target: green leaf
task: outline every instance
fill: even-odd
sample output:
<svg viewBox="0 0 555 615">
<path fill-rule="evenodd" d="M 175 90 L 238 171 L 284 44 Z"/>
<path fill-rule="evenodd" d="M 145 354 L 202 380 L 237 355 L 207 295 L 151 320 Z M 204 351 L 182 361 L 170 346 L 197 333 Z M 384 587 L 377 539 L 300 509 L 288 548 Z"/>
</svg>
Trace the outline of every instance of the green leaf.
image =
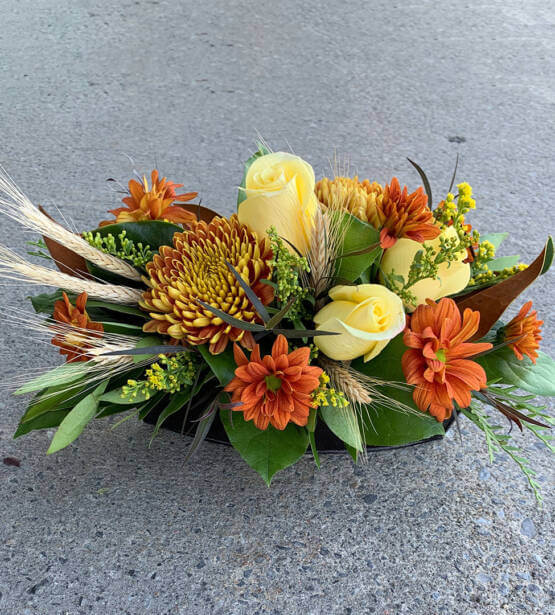
<svg viewBox="0 0 555 615">
<path fill-rule="evenodd" d="M 222 311 L 199 299 L 196 299 L 197 303 L 214 315 L 219 317 L 225 322 L 230 325 L 241 330 L 260 332 L 264 331 L 266 327 L 255 323 L 243 321 L 232 316 Z"/>
<path fill-rule="evenodd" d="M 553 240 L 551 236 L 549 236 L 545 248 L 546 251 L 543 266 L 540 275 L 545 274 L 550 268 L 552 264 L 554 256 L 554 245 Z"/>
<path fill-rule="evenodd" d="M 538 352 L 538 356 L 535 366 L 526 355 L 522 360 L 518 359 L 511 348 L 506 346 L 476 358 L 475 361 L 482 365 L 486 372 L 488 381 L 497 380 L 504 384 L 510 384 L 536 395 L 555 396 L 555 362 L 549 356 L 542 352 Z"/>
<path fill-rule="evenodd" d="M 158 433 L 163 424 L 168 417 L 182 409 L 192 395 L 192 390 L 190 389 L 184 391 L 175 393 L 170 396 L 169 402 L 162 412 L 159 415 L 150 440 L 150 445 L 152 442 Z"/>
<path fill-rule="evenodd" d="M 258 472 L 269 486 L 274 475 L 279 471 L 292 465 L 301 458 L 306 451 L 309 442 L 307 430 L 290 423 L 283 431 L 277 430 L 270 425 L 265 431 L 257 429 L 252 421 L 245 421 L 241 412 L 234 411 L 231 423 L 230 410 L 222 410 L 219 414 L 231 444 L 251 468 Z"/>
<path fill-rule="evenodd" d="M 80 401 L 84 397 L 87 395 L 87 390 L 85 385 L 80 385 L 74 382 L 73 386 L 60 385 L 56 387 L 51 387 L 45 390 L 35 397 L 29 405 L 25 413 L 19 423 L 27 422 L 49 411 L 70 408 Z"/>
<path fill-rule="evenodd" d="M 147 401 L 151 397 L 147 397 L 145 393 L 139 392 L 135 397 L 131 398 L 126 397 L 122 397 L 123 393 L 123 387 L 119 387 L 110 391 L 106 393 L 101 396 L 100 401 L 120 405 L 131 405 L 135 406 Z"/>
<path fill-rule="evenodd" d="M 487 262 L 487 266 L 489 270 L 494 271 L 501 271 L 506 268 L 511 268 L 517 265 L 520 261 L 520 255 L 513 255 L 511 256 L 507 256 L 495 258 Z"/>
<path fill-rule="evenodd" d="M 135 325 L 127 323 L 110 322 L 102 321 L 96 321 L 101 323 L 105 333 L 113 333 L 126 335 L 137 336 L 142 335 L 143 331 L 141 325 Z"/>
<path fill-rule="evenodd" d="M 214 355 L 209 352 L 208 345 L 200 345 L 198 348 L 205 361 L 222 385 L 226 385 L 234 378 L 236 365 L 233 355 L 233 351 L 229 348 L 217 355 Z"/>
<path fill-rule="evenodd" d="M 82 432 L 85 427 L 94 417 L 98 409 L 99 400 L 106 387 L 108 382 L 106 381 L 99 385 L 96 389 L 77 404 L 64 418 L 54 436 L 46 454 L 51 454 L 64 448 L 76 439 Z"/>
<path fill-rule="evenodd" d="M 46 429 L 59 426 L 60 424 L 70 411 L 69 409 L 59 409 L 57 410 L 52 410 L 39 415 L 29 421 L 22 423 L 20 423 L 13 437 L 15 439 L 32 431 L 37 430 Z"/>
<path fill-rule="evenodd" d="M 419 411 L 412 398 L 412 387 L 407 386 L 401 365 L 401 358 L 406 348 L 403 342 L 403 334 L 400 334 L 390 342 L 378 356 L 365 364 L 361 358 L 353 362 L 351 367 L 362 373 L 379 381 L 389 382 L 400 386 L 377 385 L 376 388 L 379 393 L 386 396 L 389 400 L 376 400 L 362 412 L 366 444 L 374 446 L 390 446 L 401 445 L 424 440 L 436 435 L 444 435 L 445 431 L 442 424 L 428 414 Z M 394 409 L 397 402 L 415 413 Z"/>
<path fill-rule="evenodd" d="M 243 179 L 240 185 L 238 192 L 237 202 L 237 206 L 246 199 L 245 190 L 246 177 L 249 169 L 253 162 L 259 158 L 270 153 L 270 150 L 264 146 L 261 142 L 257 142 L 257 150 L 244 164 L 244 168 Z"/>
<path fill-rule="evenodd" d="M 309 437 L 309 442 L 316 466 L 317 466 L 319 470 L 321 466 L 318 452 L 315 440 L 315 436 L 313 431 L 309 431 L 308 433 Z"/>
<path fill-rule="evenodd" d="M 126 238 L 136 243 L 140 242 L 144 245 L 148 245 L 153 250 L 157 250 L 162 246 L 166 245 L 173 246 L 173 235 L 178 232 L 183 232 L 183 228 L 172 223 L 160 221 L 144 221 L 117 223 L 103 226 L 92 231 L 95 236 L 98 232 L 102 238 L 112 233 L 119 248 L 119 243 L 118 236 L 122 231 L 126 230 Z"/>
<path fill-rule="evenodd" d="M 72 363 L 66 363 L 51 370 L 41 375 L 20 387 L 14 393 L 14 395 L 20 395 L 52 387 L 71 384 L 80 378 L 88 372 L 91 366 L 84 362 L 76 362 Z"/>
<path fill-rule="evenodd" d="M 481 234 L 480 238 L 480 242 L 488 241 L 493 245 L 496 251 L 497 251 L 501 244 L 510 234 L 506 232 L 501 233 L 497 233 Z"/>
<path fill-rule="evenodd" d="M 322 418 L 330 430 L 345 443 L 359 451 L 363 451 L 363 444 L 362 433 L 356 413 L 350 405 L 344 408 L 335 408 L 331 406 L 321 406 L 319 409 Z"/>
<path fill-rule="evenodd" d="M 368 253 L 338 259 L 338 266 L 336 274 L 337 278 L 353 282 L 381 256 L 382 250 L 379 244 L 379 231 L 372 226 L 345 212 L 336 214 L 343 217 L 339 224 L 346 230 L 338 232 L 340 237 L 343 233 L 343 242 L 341 255 L 361 251 L 373 245 L 377 245 L 375 249 Z"/>
</svg>

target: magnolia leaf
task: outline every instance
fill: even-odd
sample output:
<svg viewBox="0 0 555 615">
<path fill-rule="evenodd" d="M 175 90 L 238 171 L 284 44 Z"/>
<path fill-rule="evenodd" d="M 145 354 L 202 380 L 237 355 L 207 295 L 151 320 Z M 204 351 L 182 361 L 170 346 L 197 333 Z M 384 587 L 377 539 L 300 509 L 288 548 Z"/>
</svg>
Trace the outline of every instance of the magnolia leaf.
<svg viewBox="0 0 555 615">
<path fill-rule="evenodd" d="M 494 285 L 482 290 L 478 290 L 466 295 L 460 296 L 455 300 L 462 314 L 467 307 L 480 312 L 480 321 L 478 330 L 471 340 L 475 340 L 484 337 L 514 299 L 524 291 L 532 282 L 549 268 L 553 255 L 553 243 L 550 237 L 541 253 L 528 268 Z"/>
<path fill-rule="evenodd" d="M 518 359 L 511 348 L 504 347 L 499 350 L 479 357 L 475 359 L 486 371 L 488 381 L 497 380 L 504 384 L 510 384 L 536 395 L 555 396 L 555 362 L 543 352 L 539 352 L 535 365 L 526 355 L 522 360 Z"/>
<path fill-rule="evenodd" d="M 78 273 L 81 278 L 92 279 L 92 276 L 88 275 L 86 262 L 83 257 L 59 243 L 49 237 L 43 235 L 43 239 L 51 256 L 59 270 L 63 273 L 74 276 Z M 53 222 L 58 224 L 46 211 L 43 207 L 39 205 L 38 210 Z"/>
<path fill-rule="evenodd" d="M 174 233 L 183 233 L 183 228 L 175 224 L 158 220 L 143 220 L 145 221 L 117 223 L 106 225 L 98 228 L 92 231 L 94 237 L 97 233 L 102 237 L 106 237 L 109 233 L 114 236 L 117 246 L 120 247 L 118 237 L 124 230 L 126 238 L 135 243 L 141 243 L 144 247 L 149 246 L 152 250 L 156 251 L 162 246 L 172 246 Z"/>
<path fill-rule="evenodd" d="M 230 416 L 232 411 L 226 410 L 220 410 L 220 417 L 230 442 L 249 466 L 260 474 L 268 486 L 277 472 L 297 462 L 305 453 L 309 442 L 308 431 L 293 424 L 289 423 L 284 430 L 277 430 L 270 424 L 266 430 L 259 430 L 252 421 L 245 421 L 242 413 L 234 410 L 232 422 Z"/>
<path fill-rule="evenodd" d="M 48 449 L 47 454 L 51 454 L 64 448 L 72 442 L 81 434 L 85 427 L 95 416 L 98 409 L 99 399 L 108 384 L 108 380 L 99 385 L 96 389 L 77 404 L 64 418 L 54 436 Z"/>
</svg>

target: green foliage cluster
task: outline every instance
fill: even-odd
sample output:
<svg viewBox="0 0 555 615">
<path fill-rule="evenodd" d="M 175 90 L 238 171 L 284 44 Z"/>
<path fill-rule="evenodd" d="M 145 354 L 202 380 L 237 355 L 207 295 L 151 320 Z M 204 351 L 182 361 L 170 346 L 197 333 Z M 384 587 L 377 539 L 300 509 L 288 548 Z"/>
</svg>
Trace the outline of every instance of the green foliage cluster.
<svg viewBox="0 0 555 615">
<path fill-rule="evenodd" d="M 154 253 L 150 246 L 145 245 L 141 242 L 135 242 L 127 237 L 127 232 L 124 228 L 116 237 L 110 233 L 103 236 L 98 232 L 86 232 L 82 234 L 83 238 L 92 246 L 103 252 L 120 258 L 130 262 L 136 267 L 144 268 L 148 262 L 152 260 Z"/>
<path fill-rule="evenodd" d="M 273 279 L 276 297 L 283 308 L 293 297 L 295 301 L 288 307 L 287 318 L 294 322 L 306 315 L 303 306 L 303 300 L 309 297 L 310 292 L 308 288 L 302 285 L 301 276 L 310 271 L 307 259 L 292 252 L 285 244 L 282 238 L 278 236 L 276 229 L 272 227 L 268 232 L 271 243 L 273 254 L 270 264 L 273 268 Z"/>
</svg>

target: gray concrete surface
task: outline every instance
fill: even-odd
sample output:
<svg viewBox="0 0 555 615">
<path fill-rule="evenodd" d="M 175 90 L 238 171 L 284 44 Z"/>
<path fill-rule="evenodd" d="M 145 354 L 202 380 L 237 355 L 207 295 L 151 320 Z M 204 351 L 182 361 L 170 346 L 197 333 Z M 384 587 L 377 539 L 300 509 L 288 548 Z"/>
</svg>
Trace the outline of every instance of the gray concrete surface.
<svg viewBox="0 0 555 615">
<path fill-rule="evenodd" d="M 438 195 L 447 188 L 456 152 L 461 153 L 460 178 L 472 183 L 480 206 L 473 220 L 483 230 L 512 230 L 508 251 L 534 257 L 553 224 L 554 6 L 540 0 L 474 2 L 333 1 L 225 2 L 0 0 L 0 160 L 30 196 L 51 209 L 58 205 L 81 228 L 91 228 L 117 200 L 103 180 L 108 177 L 127 178 L 132 168 L 126 153 L 142 171 L 157 165 L 166 175 L 202 192 L 204 203 L 231 213 L 243 161 L 259 131 L 276 148 L 292 148 L 323 174 L 334 151 L 349 158 L 353 171 L 385 182 L 395 173 L 413 187 L 418 179 L 404 158 L 410 155 L 428 171 Z M 326 457 L 319 472 L 308 458 L 277 477 L 270 491 L 231 449 L 207 444 L 188 468 L 181 465 L 185 440 L 165 432 L 147 449 L 150 427 L 129 421 L 114 432 L 107 423 L 94 424 L 71 448 L 47 459 L 48 433 L 11 440 L 24 403 L 5 394 L 0 399 L 0 457 L 18 457 L 21 467 L 0 466 L 1 514 L 0 615 L 117 614 L 362 614 L 483 615 L 552 613 L 552 463 L 541 446 L 527 437 L 521 440 L 544 486 L 546 505 L 539 511 L 518 470 L 504 457 L 490 467 L 481 436 L 465 421 L 462 444 L 455 436 L 431 445 L 373 455 L 366 467 L 354 467 L 346 456 Z M 1 327 L 3 377 L 57 359 L 52 351 L 28 345 L 22 335 L 4 322 Z M 528 293 L 546 322 L 546 347 L 553 352 L 555 286 L 551 274 Z M 2 287 L 0 306 L 21 305 L 29 289 Z M 0 226 L 0 241 L 20 246 L 25 234 L 5 221 Z"/>
</svg>

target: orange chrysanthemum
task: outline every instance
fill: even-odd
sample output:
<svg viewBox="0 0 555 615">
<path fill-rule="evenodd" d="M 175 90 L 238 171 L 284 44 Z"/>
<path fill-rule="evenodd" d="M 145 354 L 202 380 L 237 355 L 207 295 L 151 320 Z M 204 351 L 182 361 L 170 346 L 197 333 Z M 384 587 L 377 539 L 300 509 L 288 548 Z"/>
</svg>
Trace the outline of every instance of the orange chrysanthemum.
<svg viewBox="0 0 555 615">
<path fill-rule="evenodd" d="M 521 309 L 515 318 L 512 319 L 504 328 L 504 335 L 506 340 L 518 359 L 521 361 L 526 354 L 535 365 L 538 355 L 539 343 L 542 339 L 541 332 L 541 327 L 544 322 L 537 319 L 537 313 L 534 309 L 529 315 L 528 313 L 532 307 L 532 301 L 528 301 Z"/>
<path fill-rule="evenodd" d="M 176 190 L 184 185 L 170 182 L 164 177 L 160 180 L 158 170 L 153 170 L 151 174 L 151 184 L 150 188 L 145 175 L 142 183 L 131 179 L 128 184 L 130 196 L 123 198 L 122 202 L 127 206 L 114 209 L 109 212 L 116 216 L 115 220 L 101 222 L 100 226 L 116 223 L 141 221 L 146 220 L 165 220 L 179 224 L 187 224 L 196 219 L 195 214 L 173 203 L 190 201 L 197 196 L 198 192 L 190 192 L 177 195 Z"/>
<path fill-rule="evenodd" d="M 399 182 L 394 176 L 390 185 L 386 185 L 381 206 L 382 215 L 384 219 L 380 234 L 380 245 L 385 249 L 394 245 L 398 238 L 404 237 L 421 243 L 425 241 L 435 239 L 441 232 L 440 228 L 434 224 L 433 214 L 427 204 L 427 197 L 422 187 L 409 194 L 406 186 L 401 190 Z"/>
<path fill-rule="evenodd" d="M 410 348 L 402 356 L 402 367 L 407 383 L 416 385 L 412 397 L 420 410 L 428 411 L 440 422 L 450 417 L 453 409 L 453 400 L 462 408 L 469 407 L 471 400 L 471 392 L 485 388 L 487 380 L 485 371 L 479 364 L 467 358 L 493 348 L 491 343 L 474 343 L 466 342 L 477 332 L 480 319 L 480 312 L 466 308 L 462 317 L 456 304 L 452 299 L 442 298 L 437 304 L 428 298 L 427 305 L 420 305 L 408 320 L 404 335 L 404 344 Z"/>
<path fill-rule="evenodd" d="M 384 190 L 380 184 L 366 180 L 360 182 L 357 178 L 336 177 L 333 181 L 325 177 L 316 184 L 316 193 L 319 201 L 331 208 L 342 208 L 358 218 L 371 224 L 380 231 L 380 246 L 385 249 L 394 245 L 398 238 L 405 237 L 421 243 L 436 238 L 442 230 L 435 225 L 432 212 L 427 204 L 427 196 L 421 187 L 409 195 L 406 186 L 401 190 L 398 179 L 394 177 Z"/>
<path fill-rule="evenodd" d="M 269 424 L 282 431 L 290 421 L 302 427 L 307 424 L 312 402 L 312 394 L 319 386 L 322 369 L 309 365 L 310 357 L 310 349 L 306 347 L 299 348 L 289 353 L 288 343 L 284 335 L 279 335 L 274 342 L 271 355 L 261 357 L 259 344 L 255 346 L 249 360 L 236 343 L 234 347 L 234 354 L 237 368 L 233 379 L 224 389 L 232 394 L 232 402 L 237 404 L 233 409 L 244 413 L 245 420 L 252 420 L 258 429 L 265 430 Z"/>
<path fill-rule="evenodd" d="M 86 311 L 87 293 L 83 292 L 76 299 L 75 306 L 72 305 L 66 293 L 62 292 L 64 299 L 56 301 L 54 305 L 53 320 L 62 324 L 62 328 L 53 324 L 53 327 L 58 333 L 52 338 L 51 343 L 60 348 L 60 354 L 66 355 L 66 362 L 86 361 L 90 358 L 87 354 L 87 349 L 92 347 L 87 338 L 94 337 L 100 337 L 103 332 L 103 324 L 91 321 Z"/>
<path fill-rule="evenodd" d="M 144 325 L 144 331 L 168 335 L 177 340 L 194 345 L 209 343 L 212 355 L 223 352 L 229 340 L 239 342 L 247 348 L 253 349 L 254 339 L 251 332 L 233 327 L 200 305 L 198 299 L 238 319 L 251 323 L 260 323 L 261 320 L 238 281 L 228 267 L 228 262 L 233 266 L 266 306 L 272 301 L 274 294 L 273 288 L 262 281 L 271 279 L 272 269 L 270 262 L 273 257 L 269 238 L 260 238 L 239 221 L 235 214 L 228 219 L 215 216 L 210 223 L 195 221 L 182 233 L 176 233 L 173 238 L 173 246 L 162 246 L 152 262 L 147 265 L 149 290 L 144 293 L 140 305 L 149 312 L 152 320 Z"/>
</svg>

